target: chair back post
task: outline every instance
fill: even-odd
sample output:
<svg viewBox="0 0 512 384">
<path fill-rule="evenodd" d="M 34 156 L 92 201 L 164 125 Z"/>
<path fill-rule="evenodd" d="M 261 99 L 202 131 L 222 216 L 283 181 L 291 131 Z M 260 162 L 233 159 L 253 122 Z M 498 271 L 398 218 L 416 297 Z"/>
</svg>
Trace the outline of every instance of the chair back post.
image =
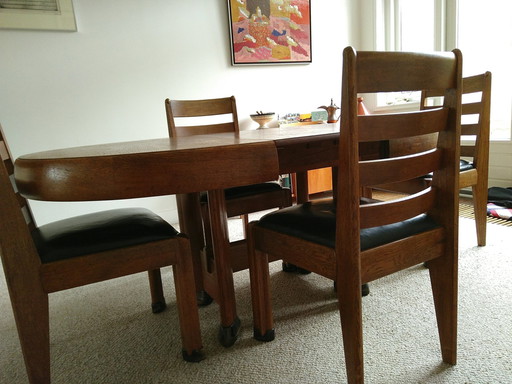
<svg viewBox="0 0 512 384">
<path fill-rule="evenodd" d="M 481 98 L 478 104 L 478 119 L 476 132 L 468 132 L 467 134 L 476 133 L 475 144 L 468 147 L 472 148 L 471 154 L 473 165 L 478 171 L 478 178 L 487 179 L 488 175 L 489 152 L 490 130 L 490 116 L 491 94 L 492 73 L 488 71 L 480 75 L 471 76 L 463 79 L 463 94 L 467 94 L 475 92 L 481 92 Z M 463 103 L 462 114 L 473 114 L 475 110 L 466 111 Z M 468 156 L 469 151 L 464 150 L 466 146 L 462 142 L 463 150 L 467 153 L 462 153 L 461 156 Z M 464 123 L 461 128 L 461 136 L 466 135 Z M 467 130 L 473 130 L 470 125 Z M 471 102 L 467 107 L 471 109 Z"/>
<path fill-rule="evenodd" d="M 236 104 L 236 100 L 234 96 L 229 97 L 231 104 L 231 110 L 233 121 L 234 130 L 235 132 L 239 132 L 240 130 Z"/>
<path fill-rule="evenodd" d="M 483 74 L 482 95 L 480 118 L 479 122 L 480 128 L 476 141 L 476 150 L 474 158 L 474 162 L 476 167 L 483 172 L 485 172 L 483 176 L 487 179 L 489 159 L 490 124 L 491 96 L 491 90 L 492 76 L 491 72 L 488 71 Z M 485 144 L 483 145 L 479 144 L 481 140 Z"/>
<path fill-rule="evenodd" d="M 341 239 L 341 233 L 348 233 L 352 235 L 346 237 L 346 242 L 336 242 L 336 254 L 345 256 L 338 259 L 338 270 L 352 270 L 354 281 L 346 283 L 357 287 L 361 286 L 360 277 L 359 244 L 359 232 L 360 224 L 359 201 L 354 199 L 339 198 L 343 196 L 357 196 L 360 190 L 359 174 L 350 171 L 356 168 L 359 160 L 358 146 L 353 144 L 358 141 L 357 132 L 357 89 L 354 87 L 342 86 L 342 101 L 339 152 L 337 206 L 337 212 L 343 212 L 343 215 L 337 215 L 336 239 Z M 343 84 L 356 84 L 356 51 L 351 47 L 346 47 L 343 52 L 344 61 L 342 79 Z M 344 283 L 341 279 L 341 275 L 338 273 L 337 283 L 341 292 Z"/>
<path fill-rule="evenodd" d="M 30 233 L 29 225 L 33 225 L 32 220 L 26 201 L 17 191 L 14 183 L 12 158 L 0 125 L 0 152 L 2 160 L 0 167 L 0 211 L 2 215 L 0 222 L 0 255 L 11 302 L 20 340 L 37 340 L 37 349 L 34 345 L 28 346 L 25 342 L 20 342 L 26 364 L 27 374 L 30 382 L 47 382 L 40 378 L 48 379 L 45 364 L 27 364 L 28 361 L 50 361 L 49 334 L 49 327 L 47 321 L 49 315 L 47 294 L 44 292 L 40 272 L 41 261 Z M 26 317 L 30 313 L 37 313 L 37 318 L 32 322 L 38 326 L 25 327 L 19 324 L 26 322 Z M 24 207 L 28 208 L 27 213 L 23 214 Z M 27 305 L 31 306 L 31 311 L 26 310 Z"/>
<path fill-rule="evenodd" d="M 459 75 L 454 78 L 457 83 L 445 91 L 443 103 L 443 107 L 448 108 L 449 113 L 447 126 L 449 129 L 439 132 L 438 139 L 438 147 L 444 150 L 445 164 L 446 166 L 434 173 L 432 180 L 432 186 L 438 190 L 436 197 L 437 201 L 436 208 L 429 213 L 447 229 L 454 232 L 448 234 L 448 239 L 452 239 L 456 243 L 458 238 L 459 192 L 459 170 L 461 125 L 460 120 L 461 113 L 462 87 L 462 56 L 460 51 L 456 49 L 452 51 L 455 55 L 456 63 L 455 71 Z M 454 251 L 458 250 L 457 244 L 453 244 Z M 452 212 L 447 216 L 446 212 Z"/>
<path fill-rule="evenodd" d="M 30 233 L 30 228 L 34 225 L 33 218 L 25 198 L 18 193 L 13 174 L 14 170 L 11 153 L 7 143 L 1 125 L 0 128 L 0 153 L 2 160 L 2 164 L 0 167 L 0 212 L 2 212 L 2 220 L 0 220 L 0 245 L 2 260 L 4 264 L 4 269 L 12 270 L 14 268 L 24 271 L 32 265 L 36 265 L 37 269 L 41 263 Z M 6 278 L 11 275 L 6 272 Z M 37 278 L 35 275 L 30 278 Z"/>
<path fill-rule="evenodd" d="M 359 196 L 361 190 L 358 172 L 351 172 L 357 168 L 359 159 L 358 143 L 358 106 L 357 89 L 353 86 L 356 82 L 357 72 L 356 73 L 357 56 L 355 51 L 352 47 L 348 47 L 343 50 L 342 97 L 340 132 L 336 212 L 336 234 L 335 253 L 337 258 L 336 263 L 336 280 L 340 314 L 342 321 L 342 334 L 345 351 L 345 360 L 348 380 L 353 383 L 364 383 L 363 344 L 358 342 L 363 336 L 362 321 L 343 321 L 343 319 L 362 319 L 362 304 L 359 292 L 361 285 L 360 241 L 359 232 L 360 222 L 359 199 L 343 198 L 339 197 Z M 342 234 L 346 234 L 344 241 L 340 241 Z M 357 352 L 347 354 L 348 350 Z"/>
<path fill-rule="evenodd" d="M 172 111 L 171 105 L 171 101 L 168 97 L 164 103 L 165 103 L 165 107 L 167 120 L 169 137 L 175 137 L 177 136 L 175 123 L 174 122 L 174 117 Z"/>
</svg>

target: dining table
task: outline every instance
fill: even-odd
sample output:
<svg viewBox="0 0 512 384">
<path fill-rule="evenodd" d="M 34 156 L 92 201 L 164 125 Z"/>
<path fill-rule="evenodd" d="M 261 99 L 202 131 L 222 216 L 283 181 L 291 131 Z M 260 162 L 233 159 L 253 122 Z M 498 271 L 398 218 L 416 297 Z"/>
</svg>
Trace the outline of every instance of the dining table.
<svg viewBox="0 0 512 384">
<path fill-rule="evenodd" d="M 51 150 L 23 155 L 16 159 L 14 175 L 19 192 L 28 199 L 48 201 L 91 201 L 125 199 L 167 195 L 176 195 L 180 230 L 190 238 L 198 293 L 206 289 L 219 305 L 220 317 L 219 341 L 225 346 L 230 346 L 236 341 L 240 327 L 240 321 L 237 315 L 233 275 L 233 260 L 230 249 L 224 189 L 279 179 L 279 175 L 297 173 L 297 202 L 307 201 L 307 170 L 328 167 L 336 168 L 338 155 L 339 124 L 327 123 L 278 128 L 267 128 L 252 130 L 243 130 L 237 133 L 223 133 L 174 138 L 162 138 L 92 145 Z M 207 190 L 215 273 L 205 276 L 205 264 L 201 260 L 204 243 L 198 194 Z"/>
</svg>

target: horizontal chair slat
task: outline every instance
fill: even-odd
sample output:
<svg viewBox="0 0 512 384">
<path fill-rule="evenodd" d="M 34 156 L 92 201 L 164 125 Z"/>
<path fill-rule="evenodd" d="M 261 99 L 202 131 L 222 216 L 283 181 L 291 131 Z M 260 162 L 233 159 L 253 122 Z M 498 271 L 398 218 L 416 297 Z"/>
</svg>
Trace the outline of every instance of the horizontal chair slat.
<svg viewBox="0 0 512 384">
<path fill-rule="evenodd" d="M 477 114 L 481 112 L 481 104 L 480 102 L 476 102 L 474 103 L 466 103 L 462 104 L 462 108 L 461 112 L 463 115 L 472 114 Z"/>
<path fill-rule="evenodd" d="M 445 248 L 443 242 L 445 235 L 443 228 L 438 228 L 433 230 L 397 241 L 393 243 L 371 249 L 364 252 L 361 258 L 361 277 L 362 283 L 366 283 L 388 275 L 398 270 L 416 265 L 424 261 L 436 258 L 443 254 Z M 414 252 L 409 251 L 414 248 Z"/>
<path fill-rule="evenodd" d="M 224 114 L 230 114 L 232 111 L 230 99 L 212 99 L 210 100 L 202 100 L 196 101 L 196 100 L 188 102 L 187 100 L 171 100 L 172 109 L 174 117 L 191 117 L 206 116 Z M 224 110 L 220 109 L 218 108 L 224 108 Z"/>
<path fill-rule="evenodd" d="M 463 145 L 462 147 L 461 145 L 460 151 L 461 157 L 474 157 L 476 147 L 473 145 Z"/>
<path fill-rule="evenodd" d="M 406 156 L 376 160 L 360 161 L 360 182 L 361 186 L 371 186 L 409 180 L 426 175 L 439 167 L 441 160 L 442 151 L 438 149 L 434 149 L 428 151 Z"/>
<path fill-rule="evenodd" d="M 363 52 L 357 52 L 357 58 L 360 71 L 358 72 L 357 83 L 358 92 L 362 93 L 402 91 L 407 90 L 414 91 L 428 89 L 442 89 L 451 82 L 453 78 L 451 73 L 452 63 L 448 60 L 441 62 L 433 55 L 426 53 L 414 53 L 418 60 L 411 59 L 411 53 L 405 52 L 400 53 L 394 52 Z M 413 74 L 419 72 L 423 74 L 421 80 Z M 457 87 L 455 83 L 449 87 Z M 448 52 L 445 56 L 452 56 Z"/>
<path fill-rule="evenodd" d="M 370 204 L 360 205 L 360 222 L 361 228 L 368 228 L 385 225 L 404 220 L 414 217 L 424 212 L 428 211 L 434 206 L 435 196 L 435 189 L 430 187 L 417 193 L 400 199 Z"/>
<path fill-rule="evenodd" d="M 373 115 L 360 116 L 358 120 L 359 136 L 359 141 L 364 142 L 370 142 L 408 137 L 416 136 L 438 132 L 437 127 L 447 121 L 448 112 L 448 108 L 437 108 L 433 109 L 397 114 Z"/>
<path fill-rule="evenodd" d="M 465 77 L 463 81 L 463 88 L 462 92 L 466 94 L 469 93 L 480 92 L 484 87 L 485 89 L 485 83 L 487 80 L 487 76 L 476 75 L 469 77 Z"/>
<path fill-rule="evenodd" d="M 479 125 L 477 124 L 464 124 L 462 125 L 461 126 L 461 135 L 478 135 L 479 133 Z"/>
<path fill-rule="evenodd" d="M 180 137 L 208 134 L 218 133 L 231 132 L 232 130 L 233 123 L 222 123 L 218 124 L 215 124 L 191 126 L 177 126 L 176 129 L 177 135 Z"/>
</svg>

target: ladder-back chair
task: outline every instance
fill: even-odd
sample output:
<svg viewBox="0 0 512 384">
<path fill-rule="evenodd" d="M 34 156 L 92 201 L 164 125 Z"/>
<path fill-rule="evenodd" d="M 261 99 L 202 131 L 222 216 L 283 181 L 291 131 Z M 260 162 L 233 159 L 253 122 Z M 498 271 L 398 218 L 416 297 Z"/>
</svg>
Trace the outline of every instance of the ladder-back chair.
<svg viewBox="0 0 512 384">
<path fill-rule="evenodd" d="M 239 126 L 235 96 L 222 98 L 198 100 L 177 100 L 165 99 L 165 106 L 169 133 L 170 137 L 179 137 L 195 135 L 231 132 L 239 132 Z M 275 181 L 225 189 L 226 207 L 227 217 L 242 217 L 244 233 L 247 227 L 249 214 L 276 208 L 282 208 L 292 205 L 291 189 L 283 187 Z M 202 217 L 203 221 L 206 257 L 204 263 L 202 272 L 204 281 L 197 277 L 196 283 L 198 290 L 202 290 L 202 282 L 211 283 L 207 289 L 210 294 L 215 295 L 215 273 L 211 243 L 212 245 L 207 202 L 207 194 L 203 192 L 200 197 Z M 245 240 L 231 242 L 232 264 L 234 272 L 248 268 L 246 245 Z M 200 304 L 207 304 L 212 300 L 203 293 L 200 300 Z M 184 197 L 177 195 L 178 202 Z"/>
<path fill-rule="evenodd" d="M 458 205 L 458 173 L 462 58 L 458 49 L 450 53 L 358 52 L 348 46 L 343 53 L 342 103 L 337 193 L 334 199 L 314 201 L 270 213 L 249 225 L 249 258 L 255 339 L 269 342 L 275 338 L 269 282 L 268 262 L 285 257 L 293 264 L 336 281 L 348 383 L 364 383 L 361 284 L 368 282 L 424 262 L 428 261 L 443 360 L 451 364 L 456 364 L 457 315 Z M 436 109 L 394 114 L 358 116 L 357 99 L 360 93 L 415 91 L 431 88 L 444 90 L 444 105 Z M 362 142 L 375 142 L 434 133 L 439 133 L 435 149 L 399 157 L 374 160 L 360 160 L 358 145 Z M 433 171 L 432 185 L 408 197 L 389 201 L 361 203 L 361 188 L 416 178 Z"/>
<path fill-rule="evenodd" d="M 177 309 L 179 313 L 183 359 L 196 362 L 203 359 L 198 310 L 196 305 L 194 276 L 189 241 L 159 216 L 144 208 L 128 208 L 116 209 L 69 218 L 36 227 L 26 200 L 18 193 L 14 179 L 14 165 L 3 133 L 0 126 L 0 152 L 2 161 L 0 165 L 0 253 L 29 381 L 33 384 L 50 384 L 49 294 L 55 292 L 145 271 L 149 271 L 154 313 L 166 308 L 160 278 L 160 267 L 172 265 L 176 292 Z"/>
<path fill-rule="evenodd" d="M 490 131 L 491 88 L 492 76 L 489 71 L 482 74 L 463 78 L 461 124 L 461 154 L 459 184 L 460 189 L 471 187 L 478 246 L 486 246 L 486 236 L 488 188 L 489 151 Z M 434 108 L 430 100 L 440 95 L 435 92 L 422 92 L 420 107 L 424 109 Z M 476 99 L 470 97 L 474 95 Z"/>
</svg>

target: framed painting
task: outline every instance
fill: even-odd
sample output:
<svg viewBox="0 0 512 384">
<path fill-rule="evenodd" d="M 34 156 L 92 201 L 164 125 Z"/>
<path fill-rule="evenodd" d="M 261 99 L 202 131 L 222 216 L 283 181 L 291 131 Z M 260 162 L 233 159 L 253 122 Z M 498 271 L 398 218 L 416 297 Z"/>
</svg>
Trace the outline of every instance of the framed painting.
<svg viewBox="0 0 512 384">
<path fill-rule="evenodd" d="M 308 64 L 312 62 L 310 0 L 228 0 L 232 64 L 239 65 L 274 64 Z"/>
<path fill-rule="evenodd" d="M 53 30 L 72 31 L 77 30 L 72 0 L 0 0 L 0 28 L 7 29 Z"/>
</svg>

